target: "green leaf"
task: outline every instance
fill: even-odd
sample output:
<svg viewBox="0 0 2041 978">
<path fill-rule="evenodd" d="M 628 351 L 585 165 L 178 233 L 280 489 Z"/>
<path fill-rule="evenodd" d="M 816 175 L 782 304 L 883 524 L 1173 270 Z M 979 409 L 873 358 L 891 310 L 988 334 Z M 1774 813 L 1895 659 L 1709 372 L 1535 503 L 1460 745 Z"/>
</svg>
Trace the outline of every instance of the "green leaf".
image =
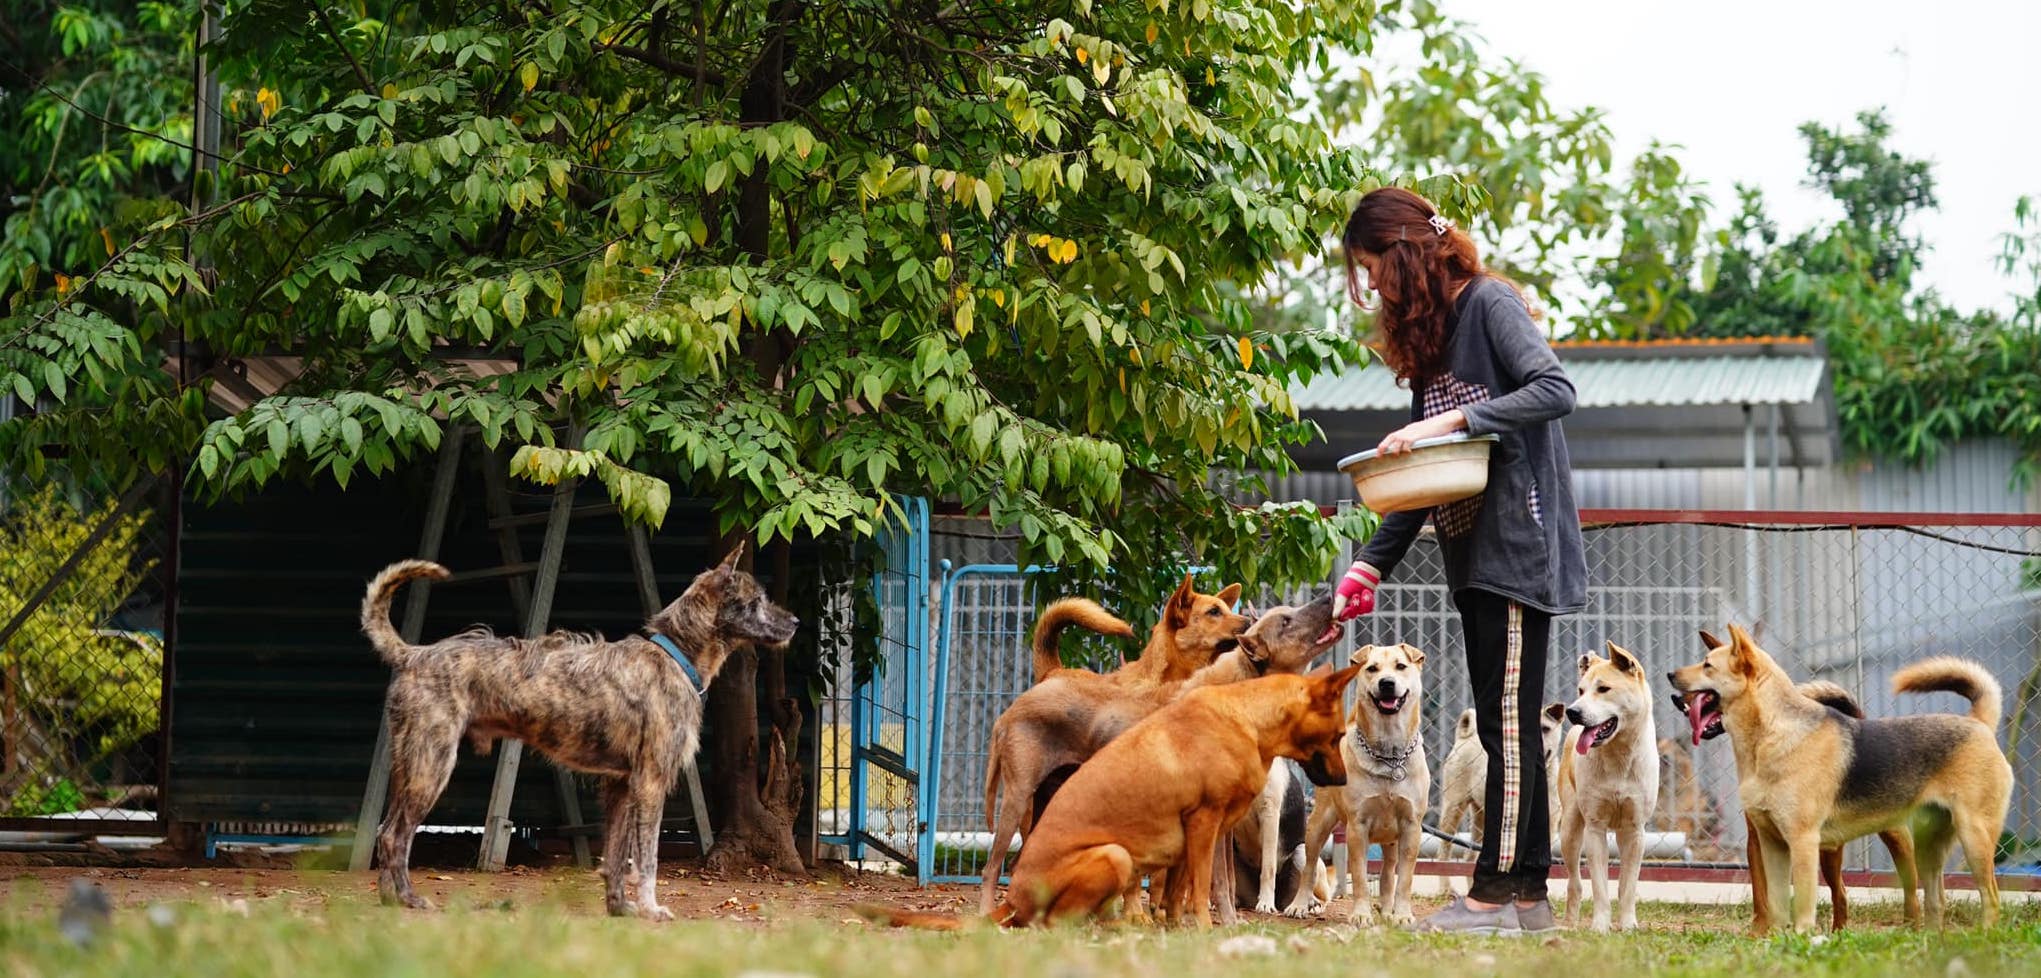
<svg viewBox="0 0 2041 978">
<path fill-rule="evenodd" d="M 719 160 L 710 164 L 706 170 L 704 186 L 705 191 L 712 194 L 720 190 L 727 180 L 729 175 L 729 165 L 724 161 Z"/>
</svg>

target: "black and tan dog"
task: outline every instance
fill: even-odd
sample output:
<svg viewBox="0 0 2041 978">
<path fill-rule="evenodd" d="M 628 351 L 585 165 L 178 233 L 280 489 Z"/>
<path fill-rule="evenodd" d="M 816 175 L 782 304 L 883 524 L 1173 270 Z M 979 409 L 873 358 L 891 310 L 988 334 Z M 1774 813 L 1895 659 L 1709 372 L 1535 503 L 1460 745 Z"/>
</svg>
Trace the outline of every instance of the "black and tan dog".
<svg viewBox="0 0 2041 978">
<path fill-rule="evenodd" d="M 1951 691 L 1972 701 L 1969 716 L 1935 714 L 1859 721 L 1802 693 L 1784 670 L 1739 627 L 1731 625 L 1729 642 L 1711 649 L 1702 662 L 1668 674 L 1674 689 L 1684 694 L 1690 725 L 1698 738 L 1718 724 L 1731 738 L 1738 770 L 1740 799 L 1758 838 L 1768 886 L 1769 916 L 1802 932 L 1812 931 L 1820 849 L 1912 821 L 1916 868 L 1925 889 L 1926 920 L 1939 928 L 1943 919 L 1943 866 L 1951 843 L 1961 843 L 1982 899 L 1984 925 L 1996 923 L 1999 899 L 1992 861 L 2010 800 L 2013 773 L 1995 738 L 2002 693 L 1996 680 L 1977 663 L 1951 657 L 1929 659 L 1900 669 L 1892 679 L 1895 692 Z"/>
<path fill-rule="evenodd" d="M 478 753 L 488 753 L 496 737 L 516 737 L 565 767 L 603 776 L 605 905 L 609 913 L 667 921 L 673 915 L 657 902 L 657 841 L 664 804 L 682 766 L 695 756 L 703 713 L 703 694 L 729 656 L 749 642 L 781 648 L 794 636 L 799 619 L 771 602 L 753 578 L 735 567 L 740 551 L 695 579 L 684 593 L 645 623 L 648 636 L 609 641 L 595 635 L 555 632 L 538 639 L 507 638 L 477 628 L 422 647 L 406 643 L 390 625 L 389 610 L 395 594 L 407 580 L 445 580 L 450 572 L 434 562 L 412 560 L 390 565 L 369 584 L 360 619 L 365 633 L 393 672 L 386 699 L 391 749 L 389 802 L 375 848 L 380 865 L 378 888 L 384 900 L 423 910 L 431 905 L 413 889 L 407 863 L 415 831 L 436 802 L 454 767 L 458 743 L 465 734 Z"/>
<path fill-rule="evenodd" d="M 1243 631 L 1233 629 L 1230 612 L 1212 616 L 1218 597 L 1193 594 L 1182 602 L 1193 622 L 1177 626 L 1167 611 L 1157 633 L 1168 627 L 1171 637 L 1165 657 L 1176 657 L 1180 640 L 1203 644 L 1208 663 L 1189 678 L 1131 685 L 1082 670 L 1061 669 L 1022 694 L 995 720 L 988 748 L 984 809 L 992 836 L 981 884 L 981 911 L 990 913 L 996 901 L 997 882 L 1014 838 L 1030 836 L 1031 824 L 1067 776 L 1115 737 L 1190 688 L 1274 673 L 1300 673 L 1333 643 L 1317 641 L 1333 622 L 1329 595 L 1300 608 L 1279 607 L 1268 610 Z M 1109 626 L 1087 612 L 1056 618 L 1045 612 L 1035 637 L 1038 666 L 1045 646 L 1053 659 L 1056 630 L 1068 623 L 1103 631 Z M 1054 603 L 1049 610 L 1080 607 L 1067 599 Z M 1153 645 L 1142 661 L 1158 654 Z"/>
<path fill-rule="evenodd" d="M 1137 905 L 1142 877 L 1181 864 L 1183 871 L 1170 873 L 1161 905 L 1186 908 L 1199 927 L 1209 927 L 1213 856 L 1227 827 L 1238 821 L 1263 788 L 1273 760 L 1284 756 L 1301 762 L 1314 785 L 1338 786 L 1346 776 L 1340 753 L 1342 692 L 1359 669 L 1350 667 L 1331 674 L 1278 675 L 1191 690 L 1133 726 L 1077 769 L 1048 805 L 1020 853 L 1006 897 L 983 919 L 865 906 L 856 909 L 866 918 L 898 926 L 953 930 L 979 919 L 1013 927 L 1074 921 Z"/>
<path fill-rule="evenodd" d="M 1904 921 L 1916 925 L 1922 917 L 1911 830 L 1903 823 L 1877 833 L 1893 860 L 1903 895 Z M 1769 902 L 1769 888 L 1757 831 L 1746 815 L 1747 857 L 1753 893 L 1753 917 L 1751 928 L 1753 936 L 1767 936 L 1772 926 Z M 1821 849 L 1820 878 L 1831 894 L 1831 931 L 1841 931 L 1847 926 L 1848 900 L 1842 866 L 1842 846 L 1826 845 Z M 1866 718 L 1860 706 L 1846 690 L 1831 681 L 1815 680 L 1798 684 L 1800 693 L 1857 721 Z M 1695 736 L 1695 743 L 1720 736 L 1724 732 L 1720 722 L 1708 725 Z M 1688 715 L 1688 694 L 1674 692 L 1672 701 L 1680 716 Z M 1724 644 L 1707 630 L 1699 633 L 1704 648 L 1710 650 Z"/>
</svg>

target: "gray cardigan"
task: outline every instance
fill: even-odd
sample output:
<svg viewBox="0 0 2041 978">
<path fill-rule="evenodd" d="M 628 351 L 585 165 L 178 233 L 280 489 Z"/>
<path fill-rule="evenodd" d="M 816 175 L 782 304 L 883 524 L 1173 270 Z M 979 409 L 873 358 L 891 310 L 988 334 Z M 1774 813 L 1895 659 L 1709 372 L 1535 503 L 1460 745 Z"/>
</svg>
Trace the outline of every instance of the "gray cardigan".
<svg viewBox="0 0 2041 978">
<path fill-rule="evenodd" d="M 1552 615 L 1581 611 L 1587 601 L 1585 561 L 1567 449 L 1559 419 L 1575 408 L 1575 389 L 1515 290 L 1503 281 L 1484 277 L 1468 285 L 1456 301 L 1449 327 L 1448 373 L 1428 382 L 1413 381 L 1411 418 L 1414 422 L 1459 407 L 1466 416 L 1469 434 L 1501 436 L 1492 450 L 1487 488 L 1480 497 L 1433 508 L 1388 514 L 1357 556 L 1389 578 L 1428 518 L 1437 529 L 1448 586 L 1455 595 L 1469 589 L 1491 592 Z"/>
</svg>

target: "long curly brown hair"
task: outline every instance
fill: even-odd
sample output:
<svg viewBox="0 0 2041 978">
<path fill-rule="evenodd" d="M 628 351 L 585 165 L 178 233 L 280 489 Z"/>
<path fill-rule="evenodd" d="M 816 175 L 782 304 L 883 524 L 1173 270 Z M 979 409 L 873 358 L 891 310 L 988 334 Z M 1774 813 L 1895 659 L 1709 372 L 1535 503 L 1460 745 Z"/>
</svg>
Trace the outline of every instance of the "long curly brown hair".
<svg viewBox="0 0 2041 978">
<path fill-rule="evenodd" d="M 1343 234 L 1348 293 L 1356 304 L 1367 306 L 1360 255 L 1364 252 L 1376 258 L 1371 280 L 1381 300 L 1375 318 L 1378 351 L 1400 382 L 1427 381 L 1446 372 L 1447 330 L 1457 289 L 1486 273 L 1473 240 L 1455 226 L 1432 223 L 1439 211 L 1419 193 L 1387 186 L 1365 194 L 1352 213 Z"/>
</svg>

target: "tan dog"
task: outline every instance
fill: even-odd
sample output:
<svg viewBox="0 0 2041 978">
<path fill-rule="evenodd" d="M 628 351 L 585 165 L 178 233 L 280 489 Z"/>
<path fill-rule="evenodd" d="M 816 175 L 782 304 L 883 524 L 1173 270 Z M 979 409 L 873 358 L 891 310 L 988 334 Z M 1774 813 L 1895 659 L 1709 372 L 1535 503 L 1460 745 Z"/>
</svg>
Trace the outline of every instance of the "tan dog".
<svg viewBox="0 0 2041 978">
<path fill-rule="evenodd" d="M 1358 699 L 1349 719 L 1348 735 L 1341 747 L 1349 776 L 1343 790 L 1317 793 L 1318 803 L 1307 823 L 1305 852 L 1316 855 L 1330 836 L 1336 818 L 1346 825 L 1348 868 L 1354 887 L 1349 922 L 1372 923 L 1377 912 L 1365 885 L 1369 844 L 1380 844 L 1384 858 L 1378 893 L 1383 922 L 1405 926 L 1414 920 L 1411 891 L 1430 795 L 1430 772 L 1422 739 L 1422 671 L 1425 653 L 1407 644 L 1361 647 L 1352 653 L 1351 664 L 1361 670 Z M 1301 892 L 1285 913 L 1299 917 L 1311 912 L 1310 894 Z"/>
<path fill-rule="evenodd" d="M 2002 694 L 1997 681 L 1977 663 L 1950 657 L 1927 659 L 1899 670 L 1892 679 L 1895 692 L 1953 691 L 1973 703 L 1969 716 L 1938 714 L 1859 721 L 1801 692 L 1783 669 L 1738 626 L 1730 626 L 1730 642 L 1712 648 L 1701 662 L 1668 674 L 1675 689 L 1685 695 L 1691 727 L 1697 740 L 1719 727 L 1730 736 L 1736 756 L 1740 798 L 1757 837 L 1767 882 L 1766 899 L 1770 921 L 1791 920 L 1795 932 L 1813 930 L 1820 849 L 1912 821 L 1915 871 L 1924 885 L 1926 921 L 1939 928 L 1943 922 L 1943 867 L 1951 843 L 1960 842 L 1980 892 L 1985 926 L 1996 923 L 1999 899 L 1992 861 L 2010 799 L 2012 772 L 1995 738 Z"/>
<path fill-rule="evenodd" d="M 1487 754 L 1478 737 L 1476 711 L 1470 708 L 1463 712 L 1456 725 L 1455 739 L 1441 770 L 1441 807 L 1436 826 L 1444 833 L 1457 836 L 1461 824 L 1471 821 L 1470 838 L 1477 850 L 1483 841 L 1484 828 Z M 1548 824 L 1556 835 L 1560 823 L 1561 811 L 1556 788 L 1560 753 L 1565 727 L 1565 703 L 1552 703 L 1543 710 L 1540 716 L 1542 752 L 1548 787 Z"/>
<path fill-rule="evenodd" d="M 1234 611 L 1241 585 L 1229 584 L 1213 596 L 1197 593 L 1192 575 L 1187 574 L 1167 601 L 1141 656 L 1105 675 L 1119 683 L 1136 687 L 1183 681 L 1233 646 L 1233 641 L 1248 625 L 1251 619 Z M 1086 598 L 1062 598 L 1048 606 L 1038 618 L 1032 648 L 1036 684 L 1055 676 L 1097 677 L 1092 671 L 1063 666 L 1058 641 L 1062 629 L 1072 623 L 1103 634 L 1133 637 L 1132 627 Z"/>
<path fill-rule="evenodd" d="M 1607 893 L 1607 836 L 1615 832 L 1621 861 L 1616 926 L 1627 931 L 1636 927 L 1635 900 L 1645 832 L 1654 810 L 1658 793 L 1659 763 L 1655 748 L 1650 691 L 1641 663 L 1630 652 L 1608 641 L 1608 659 L 1586 653 L 1579 659 L 1578 697 L 1566 709 L 1567 718 L 1577 726 L 1567 737 L 1568 750 L 1561 758 L 1557 789 L 1562 809 L 1560 844 L 1568 879 L 1567 926 L 1578 926 L 1580 903 L 1579 861 L 1584 845 L 1594 903 L 1592 928 L 1601 933 L 1610 930 L 1612 915 Z"/>
<path fill-rule="evenodd" d="M 1910 827 L 1902 824 L 1878 833 L 1893 860 L 1902 887 L 1905 923 L 1917 924 L 1922 916 L 1914 862 L 1915 857 Z M 1773 926 L 1769 905 L 1769 889 L 1757 831 L 1746 815 L 1747 861 L 1752 884 L 1754 909 L 1751 930 L 1753 936 L 1767 936 Z M 1848 901 L 1842 866 L 1842 848 L 1838 845 L 1821 849 L 1820 877 L 1831 896 L 1831 931 L 1841 931 L 1847 926 Z M 1818 680 L 1799 683 L 1798 691 L 1829 708 L 1861 721 L 1865 715 L 1854 698 L 1837 684 Z M 1724 644 L 1707 630 L 1698 633 L 1707 651 Z M 1678 712 L 1687 715 L 1688 695 L 1676 692 L 1671 696 Z M 1713 724 L 1695 740 L 1711 739 L 1723 733 L 1720 724 Z"/>
<path fill-rule="evenodd" d="M 986 919 L 1008 927 L 1058 923 L 1102 915 L 1138 902 L 1142 877 L 1182 862 L 1185 871 L 1172 874 L 1162 904 L 1181 907 L 1190 893 L 1190 915 L 1200 928 L 1210 927 L 1209 894 L 1214 866 L 1211 861 L 1227 826 L 1240 818 L 1261 790 L 1272 762 L 1281 756 L 1300 761 L 1314 784 L 1337 787 L 1346 777 L 1339 749 L 1341 693 L 1359 670 L 1353 667 L 1309 676 L 1279 675 L 1192 690 L 1114 739 L 1072 775 L 1045 810 L 1018 859 L 1007 895 Z M 956 930 L 968 919 L 863 905 L 860 915 L 893 925 Z"/>
<path fill-rule="evenodd" d="M 1276 607 L 1261 616 L 1247 630 L 1210 644 L 1226 646 L 1226 651 L 1191 678 L 1132 688 L 1082 670 L 1062 670 L 1024 693 L 995 721 L 988 749 L 985 805 L 992 836 L 981 883 L 981 912 L 991 913 L 1008 849 L 1017 835 L 1026 838 L 1036 817 L 1067 775 L 1111 740 L 1191 687 L 1237 681 L 1268 673 L 1300 673 L 1331 644 L 1317 641 L 1332 622 L 1329 595 L 1300 608 Z M 1209 596 L 1197 595 L 1190 607 L 1204 607 Z M 1187 626 L 1175 634 L 1205 634 Z M 1037 649 L 1044 644 L 1038 628 Z"/>
</svg>

